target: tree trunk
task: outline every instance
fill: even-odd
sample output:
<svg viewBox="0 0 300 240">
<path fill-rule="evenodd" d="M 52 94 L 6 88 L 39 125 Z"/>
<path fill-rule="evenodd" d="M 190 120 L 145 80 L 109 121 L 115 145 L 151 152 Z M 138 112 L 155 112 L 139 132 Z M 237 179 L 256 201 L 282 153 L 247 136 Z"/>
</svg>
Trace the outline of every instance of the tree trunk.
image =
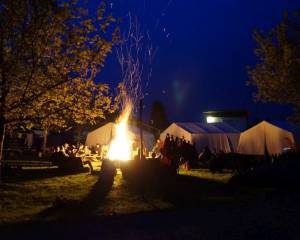
<svg viewBox="0 0 300 240">
<path fill-rule="evenodd" d="M 81 136 L 83 128 L 83 126 L 81 125 L 77 127 L 77 137 L 76 142 L 78 146 L 81 144 Z"/>
<path fill-rule="evenodd" d="M 0 148 L 0 185 L 2 182 L 2 177 L 3 179 L 2 175 L 3 171 L 2 173 L 2 162 L 3 148 L 5 136 L 5 125 L 3 120 L 3 123 L 1 118 L 0 129 L 0 135 L 1 139 Z"/>
<path fill-rule="evenodd" d="M 4 59 L 4 40 L 3 35 L 1 30 L 0 39 L 0 67 L 1 71 L 0 94 L 0 139 L 1 137 L 0 144 L 0 183 L 2 183 L 2 161 L 3 149 L 5 134 L 5 113 L 5 100 L 8 92 L 7 89 L 7 80 L 4 68 L 4 66 L 6 66 Z"/>
<path fill-rule="evenodd" d="M 47 144 L 48 133 L 48 129 L 45 129 L 43 132 L 43 156 L 46 152 Z"/>
</svg>

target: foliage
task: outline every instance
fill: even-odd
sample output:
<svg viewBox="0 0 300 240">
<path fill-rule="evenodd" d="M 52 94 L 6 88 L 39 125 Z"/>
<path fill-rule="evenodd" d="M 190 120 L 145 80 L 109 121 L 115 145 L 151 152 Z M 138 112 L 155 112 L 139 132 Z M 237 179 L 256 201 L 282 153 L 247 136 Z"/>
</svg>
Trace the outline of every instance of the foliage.
<svg viewBox="0 0 300 240">
<path fill-rule="evenodd" d="M 295 110 L 294 121 L 300 122 L 300 20 L 299 12 L 292 16 L 292 17 L 285 13 L 283 20 L 269 32 L 257 31 L 254 32 L 254 38 L 258 45 L 258 46 L 255 50 L 255 54 L 258 58 L 259 62 L 254 68 L 249 70 L 250 83 L 257 87 L 256 99 L 268 102 L 278 102 L 284 104 L 292 104 Z"/>
<path fill-rule="evenodd" d="M 1 79 L 1 110 L 4 116 L 5 123 L 12 125 L 19 122 L 30 121 L 59 113 L 65 113 L 69 108 L 61 108 L 67 99 L 69 101 L 82 93 L 75 103 L 88 99 L 83 97 L 85 92 L 96 89 L 106 92 L 108 87 L 102 85 L 98 86 L 92 82 L 103 66 L 105 58 L 112 48 L 112 40 L 114 33 L 108 31 L 109 26 L 114 20 L 113 16 L 104 16 L 105 7 L 103 4 L 98 10 L 98 15 L 93 20 L 88 16 L 86 10 L 78 7 L 76 3 L 59 3 L 53 0 L 41 1 L 30 0 L 32 1 L 1 1 L 1 15 L 0 24 L 1 37 L 0 41 Z M 66 96 L 71 91 L 76 94 L 70 96 Z M 91 101 L 89 98 L 86 102 L 82 101 L 81 105 Z M 94 101 L 98 102 L 99 98 L 95 96 Z M 104 98 L 102 101 L 108 102 Z M 79 121 L 78 117 L 75 121 Z"/>
<path fill-rule="evenodd" d="M 114 111 L 114 106 L 111 97 L 109 94 L 109 88 L 107 84 L 97 83 L 91 80 L 86 81 L 82 79 L 77 79 L 69 83 L 63 85 L 56 90 L 55 98 L 52 97 L 51 101 L 42 102 L 41 105 L 37 105 L 35 114 L 42 116 L 41 119 L 33 123 L 40 128 L 44 130 L 44 134 L 47 135 L 49 130 L 56 131 L 60 130 L 69 126 L 80 126 L 88 124 L 92 125 L 96 123 L 97 119 L 104 118 L 106 114 Z M 45 135 L 43 141 L 47 140 Z M 46 147 L 46 143 L 44 142 L 44 147 Z"/>
<path fill-rule="evenodd" d="M 50 127 L 59 128 L 66 127 L 69 123 L 83 124 L 87 122 L 94 123 L 96 118 L 103 118 L 106 112 L 112 111 L 111 98 L 108 93 L 108 86 L 104 84 L 97 84 L 93 81 L 104 65 L 105 57 L 110 53 L 116 38 L 116 31 L 111 25 L 116 21 L 111 15 L 107 15 L 103 2 L 94 13 L 89 14 L 86 8 L 76 2 L 49 0 L 40 1 L 36 0 L 23 1 L 0 0 L 0 7 L 0 119 L 0 136 L 4 135 L 4 129 L 11 129 L 20 125 L 27 127 L 38 126 L 47 131 Z"/>
</svg>

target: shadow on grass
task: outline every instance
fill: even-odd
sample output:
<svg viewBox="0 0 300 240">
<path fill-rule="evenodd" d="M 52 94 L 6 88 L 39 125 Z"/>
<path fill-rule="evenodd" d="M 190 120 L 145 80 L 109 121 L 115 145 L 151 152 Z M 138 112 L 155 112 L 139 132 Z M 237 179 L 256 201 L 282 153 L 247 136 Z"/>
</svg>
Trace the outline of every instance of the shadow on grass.
<svg viewBox="0 0 300 240">
<path fill-rule="evenodd" d="M 184 175 L 176 175 L 176 171 L 170 171 L 170 169 L 159 166 L 153 166 L 149 164 L 144 166 L 141 163 L 138 167 L 134 165 L 127 169 L 124 169 L 128 188 L 141 196 L 145 203 L 152 205 L 154 209 L 159 209 L 159 206 L 157 206 L 151 202 L 151 196 L 164 202 L 172 205 L 176 208 L 185 207 L 196 206 L 200 205 L 211 197 L 220 194 L 224 183 L 213 179 L 207 179 L 199 177 Z M 150 199 L 146 197 L 150 195 Z"/>
<path fill-rule="evenodd" d="M 141 182 L 145 185 L 144 189 L 149 190 L 153 189 L 166 200 L 174 204 L 175 208 L 150 212 L 141 212 L 133 214 L 121 215 L 97 216 L 93 218 L 85 218 L 93 215 L 93 211 L 103 202 L 113 185 L 115 173 L 115 167 L 107 166 L 106 170 L 103 169 L 99 172 L 93 172 L 99 175 L 99 179 L 87 196 L 82 201 L 67 201 L 41 212 L 38 220 L 45 219 L 50 216 L 55 216 L 52 222 L 34 221 L 23 223 L 0 226 L 1 237 L 9 239 L 52 239 L 58 238 L 63 239 L 121 239 L 199 239 L 199 235 L 204 239 L 220 239 L 220 235 L 224 239 L 298 239 L 298 235 L 291 231 L 287 237 L 287 230 L 289 226 L 289 221 L 285 221 L 293 211 L 284 212 L 283 223 L 288 222 L 287 226 L 277 230 L 278 221 L 277 214 L 273 215 L 274 211 L 273 207 L 267 208 L 259 202 L 245 205 L 227 204 L 220 202 L 216 203 L 211 197 L 217 196 L 222 197 L 223 193 L 217 191 L 223 189 L 224 183 L 203 178 L 184 175 L 173 176 L 169 178 L 160 178 L 151 185 L 146 179 L 135 179 L 136 183 Z M 257 221 L 256 213 L 262 219 L 268 219 L 263 223 Z M 274 221 L 274 227 L 270 228 L 269 219 Z M 291 214 L 292 219 L 299 215 Z M 128 185 L 135 184 L 128 181 Z"/>
<path fill-rule="evenodd" d="M 51 167 L 51 168 L 31 169 L 24 169 L 16 170 L 12 173 L 6 173 L 3 178 L 4 183 L 16 183 L 18 182 L 35 180 L 57 177 L 71 175 L 81 173 L 90 172 L 89 168 L 85 167 L 81 169 L 70 171 L 63 171 L 56 167 Z"/>
<path fill-rule="evenodd" d="M 178 175 L 175 180 L 168 183 L 161 189 L 163 194 L 164 198 L 172 203 L 177 207 L 192 207 L 197 206 L 203 203 L 203 201 L 207 201 L 210 197 L 215 196 L 224 184 L 221 182 L 191 176 L 183 175 Z"/>
<path fill-rule="evenodd" d="M 171 219 L 172 223 L 170 232 L 174 230 L 174 226 L 188 225 L 195 220 L 199 213 L 198 207 L 203 205 L 203 199 L 207 199 L 210 196 L 223 185 L 223 183 L 191 176 L 182 175 L 174 176 L 170 178 L 159 178 L 158 181 L 150 183 L 144 179 L 136 179 L 136 182 L 143 182 L 145 191 L 154 191 L 158 196 L 174 205 L 174 209 L 154 209 L 153 212 L 141 212 L 132 214 L 95 216 L 94 212 L 104 201 L 113 186 L 116 169 L 109 165 L 105 167 L 105 164 L 100 172 L 93 172 L 100 177 L 87 196 L 83 199 L 79 201 L 71 200 L 66 199 L 39 213 L 37 217 L 32 221 L 18 224 L 9 224 L 5 226 L 0 226 L 0 231 L 3 230 L 2 236 L 7 236 L 11 239 L 39 239 L 41 235 L 46 239 L 52 239 L 58 236 L 63 239 L 81 239 L 88 236 L 92 239 L 97 239 L 104 236 L 108 237 L 117 233 L 121 227 L 124 237 L 121 233 L 119 237 L 130 239 L 125 233 L 136 231 L 135 227 L 141 223 L 148 226 L 150 218 L 154 227 L 149 227 L 148 232 L 156 231 L 158 232 L 164 230 L 165 223 Z M 133 182 L 127 181 L 126 185 L 135 189 Z M 192 212 L 191 210 L 184 208 L 192 208 Z M 189 218 L 190 222 L 186 222 Z"/>
<path fill-rule="evenodd" d="M 100 176 L 98 180 L 94 185 L 89 193 L 84 199 L 80 200 L 66 199 L 62 197 L 58 197 L 51 207 L 41 212 L 36 216 L 36 220 L 40 220 L 55 219 L 59 220 L 62 219 L 79 219 L 85 217 L 92 216 L 94 212 L 98 207 L 105 199 L 106 195 L 109 193 L 112 188 L 114 182 L 114 178 L 116 174 L 116 169 L 114 165 L 109 162 L 105 163 L 101 171 L 93 171 L 92 174 Z"/>
<path fill-rule="evenodd" d="M 147 181 L 149 175 L 139 175 L 139 177 L 127 181 L 128 190 L 133 192 L 134 196 L 136 194 L 141 194 L 141 201 L 152 206 L 153 210 L 160 210 L 160 207 L 152 203 L 152 198 L 160 200 L 164 202 L 171 203 L 176 208 L 195 207 L 200 206 L 205 202 L 209 201 L 209 197 L 213 196 L 223 185 L 223 183 L 211 180 L 186 175 L 168 176 L 162 178 L 158 178 L 157 181 Z M 80 200 L 66 199 L 58 197 L 51 207 L 41 212 L 36 216 L 36 220 L 49 220 L 72 219 L 78 219 L 95 216 L 99 206 L 105 201 L 106 197 L 111 190 L 114 183 L 114 178 L 116 174 L 116 168 L 111 162 L 104 163 L 101 171 L 91 173 L 99 176 L 98 180 L 94 185 L 88 195 L 84 199 Z M 149 192 L 152 197 L 148 198 Z"/>
<path fill-rule="evenodd" d="M 171 204 L 176 207 L 180 207 L 196 205 L 209 195 L 214 194 L 224 183 L 215 179 L 207 179 L 199 177 L 184 175 L 180 175 L 176 174 L 176 169 L 168 167 L 155 160 L 148 160 L 146 161 L 138 161 L 126 162 L 121 166 L 122 174 L 128 183 L 128 187 L 141 195 L 146 203 L 148 199 L 144 196 L 150 195 L 146 193 L 152 193 L 163 201 Z"/>
</svg>

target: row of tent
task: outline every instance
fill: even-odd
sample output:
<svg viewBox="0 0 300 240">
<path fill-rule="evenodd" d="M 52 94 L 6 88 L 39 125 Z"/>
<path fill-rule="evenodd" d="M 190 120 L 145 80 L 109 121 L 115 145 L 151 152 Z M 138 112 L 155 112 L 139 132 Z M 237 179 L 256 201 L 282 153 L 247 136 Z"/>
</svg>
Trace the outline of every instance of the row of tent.
<svg viewBox="0 0 300 240">
<path fill-rule="evenodd" d="M 209 147 L 212 152 L 221 152 L 219 151 L 227 152 L 231 152 L 237 149 L 239 138 L 239 132 L 235 129 L 225 123 L 217 123 L 211 124 L 195 122 L 187 122 L 181 123 L 177 122 L 172 124 L 166 129 L 161 133 L 160 138 L 163 141 L 166 137 L 167 134 L 173 135 L 175 137 L 183 138 L 193 144 L 194 144 L 198 152 L 201 152 L 205 147 Z"/>
<path fill-rule="evenodd" d="M 260 155 L 264 155 L 267 149 L 269 154 L 279 154 L 286 150 L 296 146 L 295 136 L 295 131 L 288 125 L 271 123 L 264 121 L 243 132 L 240 132 L 226 123 L 212 123 L 186 122 L 177 122 L 173 123 L 160 134 L 160 140 L 164 141 L 167 134 L 173 135 L 174 137 L 183 138 L 195 145 L 198 152 L 201 152 L 206 146 L 213 152 L 217 153 L 222 151 L 226 153 L 231 152 L 237 152 L 243 154 Z M 90 146 L 98 144 L 103 145 L 108 145 L 115 135 L 115 123 L 107 123 L 107 124 L 89 133 L 86 140 L 86 145 Z M 156 142 L 154 136 L 151 132 L 143 130 L 143 139 L 144 145 L 150 152 Z M 139 128 L 135 126 L 129 125 L 129 130 L 132 139 L 134 139 L 139 143 Z"/>
<path fill-rule="evenodd" d="M 168 133 L 176 137 L 182 137 L 194 144 L 200 153 L 205 147 L 209 147 L 210 151 L 217 153 L 222 151 L 226 153 L 231 152 L 235 152 L 243 154 L 256 155 L 263 155 L 267 152 L 272 155 L 281 153 L 285 151 L 296 147 L 296 143 L 294 134 L 298 136 L 294 130 L 288 124 L 274 124 L 266 121 L 263 121 L 258 124 L 242 132 L 240 132 L 229 125 L 225 123 L 174 123 L 164 130 L 160 136 L 160 140 L 164 140 L 167 133 Z"/>
</svg>

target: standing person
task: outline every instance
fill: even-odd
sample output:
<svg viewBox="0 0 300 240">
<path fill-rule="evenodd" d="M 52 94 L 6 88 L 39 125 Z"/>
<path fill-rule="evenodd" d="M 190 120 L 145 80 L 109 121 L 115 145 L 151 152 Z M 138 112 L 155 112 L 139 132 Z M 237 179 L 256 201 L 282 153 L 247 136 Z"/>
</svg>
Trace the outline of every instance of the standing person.
<svg viewBox="0 0 300 240">
<path fill-rule="evenodd" d="M 180 155 L 181 157 L 180 150 L 181 150 L 180 141 L 178 137 L 177 137 L 174 139 L 174 143 L 171 145 L 173 145 L 171 155 L 172 162 L 172 166 L 176 172 L 177 174 L 178 172 L 180 160 Z"/>
<path fill-rule="evenodd" d="M 169 151 L 170 147 L 170 137 L 168 132 L 167 134 L 163 144 L 162 150 L 161 152 L 163 156 L 166 156 Z"/>
<path fill-rule="evenodd" d="M 159 139 L 158 139 L 152 150 L 152 153 L 153 151 L 158 158 L 161 154 L 162 148 L 163 148 L 163 144 L 161 140 Z"/>
<path fill-rule="evenodd" d="M 97 145 L 96 143 L 95 152 L 99 157 L 101 153 L 101 147 L 98 143 Z"/>
<path fill-rule="evenodd" d="M 175 140 L 173 135 L 171 135 L 170 142 L 170 147 L 169 151 L 170 149 L 169 155 L 173 155 L 174 153 L 174 149 L 175 151 L 176 145 Z"/>
<path fill-rule="evenodd" d="M 189 170 L 189 149 L 188 144 L 184 138 L 183 137 L 182 146 L 182 160 L 185 166 L 185 169 L 188 170 Z"/>
<path fill-rule="evenodd" d="M 25 138 L 28 149 L 31 149 L 33 144 L 33 137 L 34 137 L 32 132 L 30 132 L 26 134 L 26 140 Z"/>
<path fill-rule="evenodd" d="M 162 152 L 161 150 L 162 155 L 161 162 L 166 165 L 170 166 L 171 164 L 171 162 L 169 156 L 171 145 L 170 136 L 168 132 L 167 134 L 163 145 Z"/>
<path fill-rule="evenodd" d="M 191 150 L 191 166 L 192 168 L 196 168 L 198 164 L 198 151 L 197 151 L 195 143 L 193 143 L 190 148 Z"/>
</svg>

